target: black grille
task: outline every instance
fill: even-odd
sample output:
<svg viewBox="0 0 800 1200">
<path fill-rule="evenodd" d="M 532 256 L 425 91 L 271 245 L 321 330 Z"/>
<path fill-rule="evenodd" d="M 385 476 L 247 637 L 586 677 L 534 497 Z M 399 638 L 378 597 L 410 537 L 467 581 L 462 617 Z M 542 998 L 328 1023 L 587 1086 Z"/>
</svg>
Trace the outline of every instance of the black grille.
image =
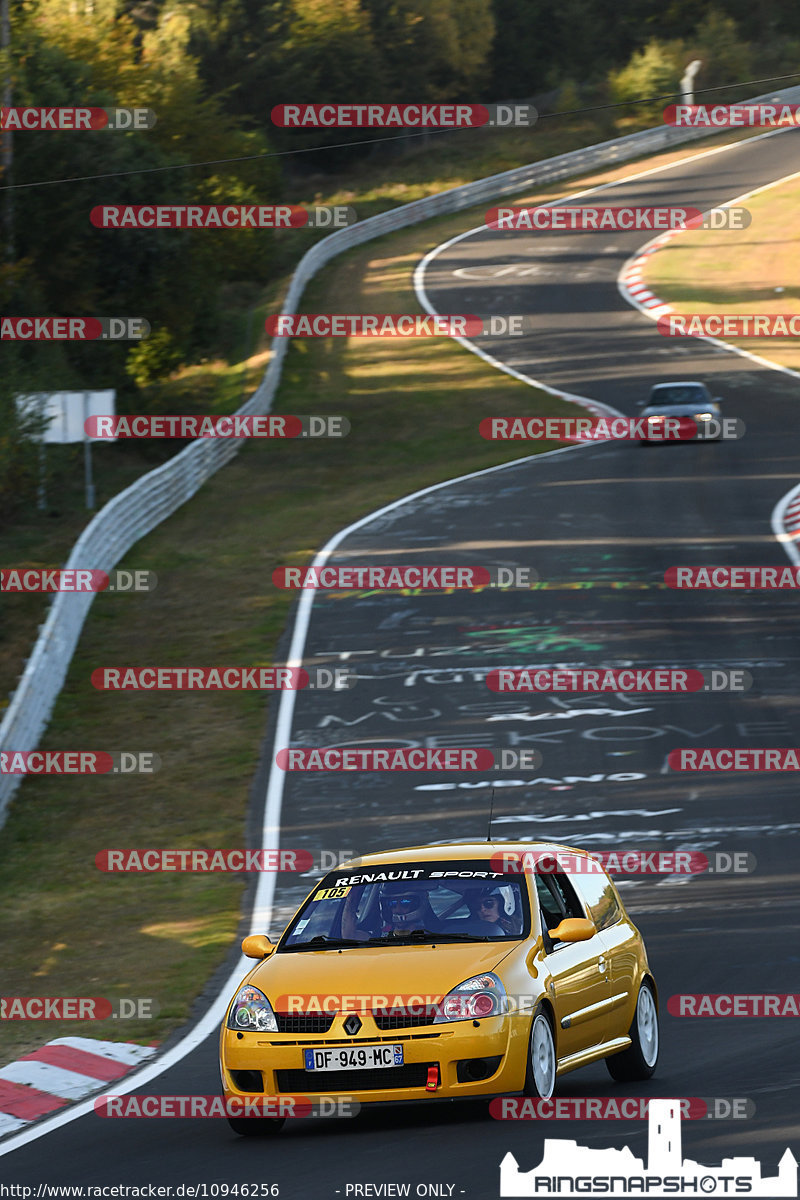
<svg viewBox="0 0 800 1200">
<path fill-rule="evenodd" d="M 398 1007 L 380 1010 L 373 1010 L 373 1017 L 378 1028 L 383 1031 L 418 1026 L 432 1025 L 438 1010 L 436 1005 L 425 1006 L 424 1011 L 419 1012 L 419 1006 L 409 1009 Z"/>
<path fill-rule="evenodd" d="M 496 1073 L 502 1060 L 502 1055 L 488 1058 L 460 1060 L 457 1064 L 457 1082 L 462 1083 L 479 1082 L 489 1078 Z"/>
<path fill-rule="evenodd" d="M 285 1013 L 275 1012 L 279 1033 L 325 1033 L 330 1029 L 336 1014 L 332 1013 Z"/>
<path fill-rule="evenodd" d="M 279 1070 L 275 1072 L 278 1093 L 294 1094 L 308 1092 L 329 1094 L 334 1093 L 414 1087 L 425 1088 L 428 1076 L 428 1068 L 439 1064 L 433 1063 L 412 1063 L 397 1067 L 382 1069 L 329 1071 Z"/>
<path fill-rule="evenodd" d="M 249 1093 L 263 1093 L 264 1090 L 262 1072 L 255 1070 L 232 1070 L 230 1073 L 233 1081 L 237 1089 L 242 1092 Z"/>
</svg>

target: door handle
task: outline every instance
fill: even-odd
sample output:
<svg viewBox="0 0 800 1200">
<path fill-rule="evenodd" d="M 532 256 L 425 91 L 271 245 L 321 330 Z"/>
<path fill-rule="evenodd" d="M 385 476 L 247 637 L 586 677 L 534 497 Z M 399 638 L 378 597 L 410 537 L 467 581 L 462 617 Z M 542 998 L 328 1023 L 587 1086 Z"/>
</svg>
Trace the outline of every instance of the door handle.
<svg viewBox="0 0 800 1200">
<path fill-rule="evenodd" d="M 598 960 L 598 968 L 601 973 L 606 971 L 607 966 L 605 957 L 601 955 Z"/>
</svg>

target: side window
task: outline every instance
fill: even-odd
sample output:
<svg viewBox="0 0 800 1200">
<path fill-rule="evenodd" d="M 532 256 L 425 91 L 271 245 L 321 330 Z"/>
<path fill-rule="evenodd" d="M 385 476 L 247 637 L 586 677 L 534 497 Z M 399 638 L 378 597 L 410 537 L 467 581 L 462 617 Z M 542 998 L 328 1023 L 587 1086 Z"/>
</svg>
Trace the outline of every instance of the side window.
<svg viewBox="0 0 800 1200">
<path fill-rule="evenodd" d="M 594 922 L 597 929 L 602 930 L 617 923 L 621 918 L 622 914 L 618 898 L 613 883 L 601 869 L 595 873 L 582 875 L 579 882 L 579 887 L 585 903 L 588 915 Z"/>
<path fill-rule="evenodd" d="M 537 873 L 535 879 L 537 896 L 546 928 L 553 928 L 560 923 L 564 915 L 562 906 L 558 898 L 549 888 L 544 876 Z"/>
<path fill-rule="evenodd" d="M 583 909 L 568 878 L 562 874 L 553 873 L 541 874 L 535 876 L 537 893 L 545 924 L 548 930 L 555 928 L 566 917 L 584 917 Z"/>
<path fill-rule="evenodd" d="M 571 882 L 565 874 L 554 873 L 549 878 L 557 892 L 560 896 L 564 907 L 564 916 L 571 918 L 584 918 L 584 911 Z"/>
</svg>

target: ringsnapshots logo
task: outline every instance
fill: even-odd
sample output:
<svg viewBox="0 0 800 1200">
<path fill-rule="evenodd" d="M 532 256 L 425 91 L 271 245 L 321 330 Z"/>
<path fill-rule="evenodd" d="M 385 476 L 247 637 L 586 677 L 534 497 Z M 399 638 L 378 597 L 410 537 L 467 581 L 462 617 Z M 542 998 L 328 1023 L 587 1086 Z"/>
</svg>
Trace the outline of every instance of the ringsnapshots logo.
<svg viewBox="0 0 800 1200">
<path fill-rule="evenodd" d="M 719 1167 L 708 1167 L 682 1156 L 682 1101 L 678 1098 L 652 1098 L 648 1110 L 648 1162 L 635 1157 L 628 1147 L 620 1149 L 580 1146 L 575 1140 L 545 1139 L 540 1165 L 522 1172 L 514 1155 L 508 1151 L 500 1165 L 500 1197 L 535 1197 L 547 1200 L 598 1194 L 615 1197 L 633 1195 L 655 1197 L 718 1195 L 744 1195 L 775 1198 L 797 1196 L 797 1160 L 788 1148 L 780 1159 L 777 1175 L 764 1177 L 760 1162 L 753 1157 L 727 1157 Z"/>
<path fill-rule="evenodd" d="M 271 120 L 277 127 L 285 129 L 329 129 L 362 128 L 385 129 L 458 129 L 484 127 L 517 127 L 529 128 L 536 124 L 538 113 L 532 104 L 408 103 L 403 104 L 362 102 L 343 104 L 301 104 L 285 103 L 274 106 L 271 111 Z"/>
</svg>

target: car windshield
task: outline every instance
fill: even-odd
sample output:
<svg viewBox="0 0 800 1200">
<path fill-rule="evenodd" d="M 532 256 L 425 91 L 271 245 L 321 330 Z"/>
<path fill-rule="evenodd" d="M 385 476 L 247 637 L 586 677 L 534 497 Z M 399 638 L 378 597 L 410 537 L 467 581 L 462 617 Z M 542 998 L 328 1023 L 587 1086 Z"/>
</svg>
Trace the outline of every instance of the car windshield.
<svg viewBox="0 0 800 1200">
<path fill-rule="evenodd" d="M 441 861 L 338 869 L 322 880 L 290 924 L 279 946 L 280 951 L 333 950 L 364 945 L 374 946 L 443 941 L 458 942 L 520 939 L 529 935 L 530 921 L 527 889 L 520 875 L 509 876 L 495 870 L 490 862 L 471 860 L 463 862 Z"/>
<path fill-rule="evenodd" d="M 706 405 L 709 401 L 709 396 L 704 386 L 696 384 L 675 384 L 671 385 L 658 386 L 652 390 L 650 401 L 651 406 L 668 406 L 689 405 L 701 403 Z"/>
</svg>

